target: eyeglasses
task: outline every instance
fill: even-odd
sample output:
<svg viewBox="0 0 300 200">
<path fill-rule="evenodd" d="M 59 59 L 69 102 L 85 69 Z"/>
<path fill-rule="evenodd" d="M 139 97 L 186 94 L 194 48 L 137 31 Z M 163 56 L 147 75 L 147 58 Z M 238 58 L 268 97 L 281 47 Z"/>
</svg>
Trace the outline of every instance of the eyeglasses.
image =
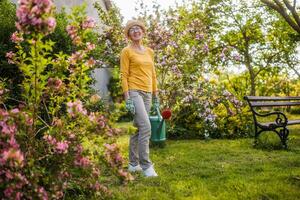
<svg viewBox="0 0 300 200">
<path fill-rule="evenodd" d="M 143 30 L 140 28 L 142 27 L 136 26 L 134 26 L 129 29 L 129 33 L 131 33 Z"/>
</svg>

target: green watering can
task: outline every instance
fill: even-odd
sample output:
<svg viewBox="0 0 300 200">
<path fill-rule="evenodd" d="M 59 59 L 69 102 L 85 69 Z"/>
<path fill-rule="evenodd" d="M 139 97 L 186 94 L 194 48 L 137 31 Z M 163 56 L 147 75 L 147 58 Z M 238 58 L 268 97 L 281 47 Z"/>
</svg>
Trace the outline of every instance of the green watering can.
<svg viewBox="0 0 300 200">
<path fill-rule="evenodd" d="M 155 113 L 154 115 L 150 115 L 149 117 L 151 125 L 151 136 L 150 140 L 153 142 L 162 142 L 166 140 L 166 126 L 165 121 L 161 115 L 159 109 L 160 108 L 156 108 L 154 113 Z"/>
</svg>

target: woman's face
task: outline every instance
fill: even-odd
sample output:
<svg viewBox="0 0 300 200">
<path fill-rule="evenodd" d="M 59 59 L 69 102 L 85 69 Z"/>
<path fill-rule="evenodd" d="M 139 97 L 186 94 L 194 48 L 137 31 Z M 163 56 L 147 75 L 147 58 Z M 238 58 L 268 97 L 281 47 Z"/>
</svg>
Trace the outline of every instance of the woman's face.
<svg viewBox="0 0 300 200">
<path fill-rule="evenodd" d="M 144 34 L 143 30 L 140 26 L 134 25 L 136 26 L 132 26 L 129 30 L 129 38 L 133 41 L 138 41 L 142 40 Z"/>
</svg>

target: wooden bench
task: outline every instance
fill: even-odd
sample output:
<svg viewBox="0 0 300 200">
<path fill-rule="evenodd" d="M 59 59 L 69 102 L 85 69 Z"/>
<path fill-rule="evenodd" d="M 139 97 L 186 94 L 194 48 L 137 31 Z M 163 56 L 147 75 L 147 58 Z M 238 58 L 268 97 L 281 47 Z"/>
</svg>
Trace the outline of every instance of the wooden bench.
<svg viewBox="0 0 300 200">
<path fill-rule="evenodd" d="M 300 124 L 300 120 L 289 120 L 287 116 L 283 112 L 279 111 L 270 111 L 264 114 L 264 113 L 258 111 L 258 108 L 269 107 L 295 106 L 300 106 L 300 97 L 277 97 L 257 96 L 245 96 L 244 98 L 248 103 L 251 109 L 253 116 L 255 128 L 255 144 L 257 144 L 258 137 L 262 132 L 267 131 L 272 131 L 276 133 L 279 137 L 283 146 L 287 149 L 287 144 L 286 142 L 288 138 L 289 132 L 287 126 L 290 125 Z M 275 120 L 271 122 L 260 122 L 256 119 L 259 117 L 269 117 L 274 115 Z"/>
</svg>

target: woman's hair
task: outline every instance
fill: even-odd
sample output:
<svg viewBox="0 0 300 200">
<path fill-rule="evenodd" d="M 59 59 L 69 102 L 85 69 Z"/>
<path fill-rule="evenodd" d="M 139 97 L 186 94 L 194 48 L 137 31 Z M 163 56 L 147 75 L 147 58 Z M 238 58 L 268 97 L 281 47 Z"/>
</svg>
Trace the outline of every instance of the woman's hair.
<svg viewBox="0 0 300 200">
<path fill-rule="evenodd" d="M 138 20 L 129 20 L 126 24 L 125 28 L 124 29 L 124 33 L 127 38 L 129 38 L 129 29 L 134 26 L 138 26 L 141 27 L 141 28 L 145 34 L 146 30 L 146 28 L 143 22 L 142 22 Z"/>
</svg>

